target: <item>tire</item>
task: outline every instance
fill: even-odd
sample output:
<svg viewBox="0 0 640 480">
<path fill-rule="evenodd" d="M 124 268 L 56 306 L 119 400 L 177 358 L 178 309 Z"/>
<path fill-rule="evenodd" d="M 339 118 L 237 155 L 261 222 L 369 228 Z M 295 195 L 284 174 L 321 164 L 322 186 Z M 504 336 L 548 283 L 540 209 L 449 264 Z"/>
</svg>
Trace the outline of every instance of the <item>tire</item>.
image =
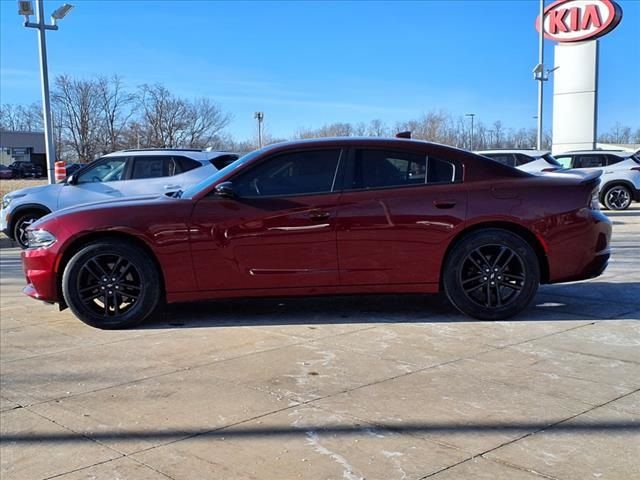
<svg viewBox="0 0 640 480">
<path fill-rule="evenodd" d="M 19 215 L 14 224 L 13 229 L 13 237 L 20 248 L 24 249 L 28 248 L 28 241 L 26 231 L 27 227 L 45 215 L 46 213 L 39 211 L 31 211 Z"/>
<path fill-rule="evenodd" d="M 530 245 L 521 237 L 511 232 L 500 229 L 487 229 L 472 233 L 460 240 L 453 248 L 446 259 L 443 274 L 443 286 L 449 301 L 462 313 L 481 320 L 499 320 L 513 317 L 529 306 L 537 291 L 540 280 L 540 268 L 536 254 Z"/>
<path fill-rule="evenodd" d="M 607 209 L 614 210 L 625 210 L 631 205 L 632 199 L 631 192 L 629 188 L 623 185 L 616 185 L 607 188 L 602 197 L 602 202 Z"/>
<path fill-rule="evenodd" d="M 135 245 L 123 241 L 110 242 L 100 241 L 84 247 L 71 258 L 64 271 L 62 281 L 63 298 L 72 312 L 83 322 L 91 326 L 102 329 L 119 329 L 131 327 L 139 324 L 149 317 L 159 305 L 161 296 L 160 273 L 147 252 Z"/>
</svg>

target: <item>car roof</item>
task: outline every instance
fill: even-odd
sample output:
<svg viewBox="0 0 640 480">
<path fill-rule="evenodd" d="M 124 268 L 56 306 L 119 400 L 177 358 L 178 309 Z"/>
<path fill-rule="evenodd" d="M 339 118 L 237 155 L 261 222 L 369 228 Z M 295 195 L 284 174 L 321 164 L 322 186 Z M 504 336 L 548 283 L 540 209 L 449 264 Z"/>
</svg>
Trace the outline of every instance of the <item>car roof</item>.
<svg viewBox="0 0 640 480">
<path fill-rule="evenodd" d="M 239 155 L 232 152 L 195 149 L 185 149 L 162 148 L 158 149 L 130 149 L 113 152 L 103 156 L 103 158 L 108 157 L 131 156 L 131 155 L 140 156 L 152 156 L 174 154 L 187 157 L 198 161 L 205 162 L 218 157 L 228 155 Z"/>
<path fill-rule="evenodd" d="M 482 155 L 489 154 L 498 154 L 503 153 L 510 154 L 514 153 L 519 154 L 523 154 L 532 157 L 540 157 L 551 152 L 548 150 L 543 150 L 521 149 L 495 149 L 491 150 L 487 150 L 477 151 L 475 153 Z"/>
<path fill-rule="evenodd" d="M 630 156 L 634 155 L 634 152 L 618 150 L 576 150 L 572 151 L 565 152 L 557 155 L 576 154 L 580 154 L 584 155 L 593 154 L 593 155 L 600 154 L 605 154 L 618 156 L 624 158 L 630 157 Z"/>
</svg>

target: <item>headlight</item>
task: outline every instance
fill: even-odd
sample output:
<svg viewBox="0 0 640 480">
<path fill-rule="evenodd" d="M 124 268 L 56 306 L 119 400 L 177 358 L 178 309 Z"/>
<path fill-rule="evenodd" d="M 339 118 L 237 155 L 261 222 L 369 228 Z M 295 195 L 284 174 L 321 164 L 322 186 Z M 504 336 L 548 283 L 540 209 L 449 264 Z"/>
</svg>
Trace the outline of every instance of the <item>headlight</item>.
<svg viewBox="0 0 640 480">
<path fill-rule="evenodd" d="M 28 242 L 28 248 L 41 248 L 48 247 L 56 241 L 56 237 L 52 234 L 45 230 L 40 229 L 36 230 L 27 230 Z"/>
</svg>

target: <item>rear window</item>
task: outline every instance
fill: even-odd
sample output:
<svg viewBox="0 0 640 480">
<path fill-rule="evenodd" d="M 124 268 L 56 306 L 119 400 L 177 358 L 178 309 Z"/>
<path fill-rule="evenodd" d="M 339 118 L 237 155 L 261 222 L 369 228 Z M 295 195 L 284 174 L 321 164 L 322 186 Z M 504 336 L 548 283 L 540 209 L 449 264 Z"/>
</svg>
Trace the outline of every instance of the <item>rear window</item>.
<svg viewBox="0 0 640 480">
<path fill-rule="evenodd" d="M 182 156 L 174 156 L 173 160 L 175 164 L 175 169 L 174 173 L 170 173 L 170 175 L 183 173 L 192 170 L 201 166 L 202 164 L 192 159 L 187 158 Z"/>
</svg>

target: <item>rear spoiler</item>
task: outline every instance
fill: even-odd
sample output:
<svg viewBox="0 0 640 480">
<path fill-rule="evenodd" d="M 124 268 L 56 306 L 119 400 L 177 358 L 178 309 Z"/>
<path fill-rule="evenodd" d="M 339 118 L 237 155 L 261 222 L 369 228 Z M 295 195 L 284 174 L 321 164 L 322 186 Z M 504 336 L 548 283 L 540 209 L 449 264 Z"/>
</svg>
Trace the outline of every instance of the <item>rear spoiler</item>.
<svg viewBox="0 0 640 480">
<path fill-rule="evenodd" d="M 585 175 L 583 179 L 580 182 L 580 184 L 584 184 L 593 183 L 600 178 L 602 174 L 602 170 L 596 170 Z"/>
</svg>

